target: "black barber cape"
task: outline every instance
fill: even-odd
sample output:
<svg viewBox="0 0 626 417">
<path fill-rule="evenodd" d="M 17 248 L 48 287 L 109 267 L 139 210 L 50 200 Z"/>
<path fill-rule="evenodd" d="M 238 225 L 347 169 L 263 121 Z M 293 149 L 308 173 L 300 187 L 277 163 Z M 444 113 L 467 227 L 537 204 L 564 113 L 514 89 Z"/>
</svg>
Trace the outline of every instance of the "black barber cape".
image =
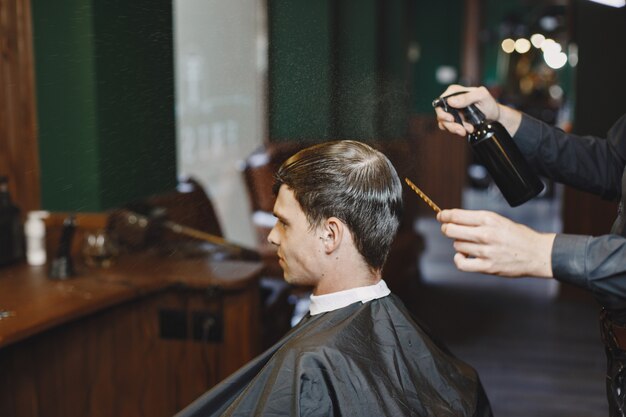
<svg viewBox="0 0 626 417">
<path fill-rule="evenodd" d="M 305 318 L 275 345 L 205 394 L 179 413 L 176 417 L 225 416 L 325 416 L 394 416 L 446 417 L 451 416 L 492 416 L 491 410 L 476 372 L 432 340 L 415 322 L 400 300 L 392 295 L 364 303 L 358 302 L 340 309 Z"/>
</svg>

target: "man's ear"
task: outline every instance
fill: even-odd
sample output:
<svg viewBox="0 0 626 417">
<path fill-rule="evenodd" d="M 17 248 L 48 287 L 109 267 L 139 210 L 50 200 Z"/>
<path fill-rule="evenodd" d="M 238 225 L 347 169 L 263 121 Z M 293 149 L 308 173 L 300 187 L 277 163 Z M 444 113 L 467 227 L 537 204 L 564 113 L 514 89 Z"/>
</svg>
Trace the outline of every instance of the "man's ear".
<svg viewBox="0 0 626 417">
<path fill-rule="evenodd" d="M 346 231 L 346 225 L 342 221 L 335 217 L 329 217 L 323 224 L 321 232 L 322 234 L 320 238 L 322 239 L 326 253 L 330 253 L 338 249 L 342 242 Z"/>
</svg>

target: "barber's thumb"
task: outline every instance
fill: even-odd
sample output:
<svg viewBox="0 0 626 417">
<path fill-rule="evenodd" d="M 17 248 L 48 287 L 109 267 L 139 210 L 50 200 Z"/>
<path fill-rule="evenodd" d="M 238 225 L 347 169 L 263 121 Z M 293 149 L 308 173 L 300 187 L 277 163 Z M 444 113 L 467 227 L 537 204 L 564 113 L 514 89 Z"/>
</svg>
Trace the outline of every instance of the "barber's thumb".
<svg viewBox="0 0 626 417">
<path fill-rule="evenodd" d="M 450 210 L 446 209 L 439 211 L 436 216 L 437 221 L 438 221 L 441 223 L 448 222 L 449 220 L 450 214 Z"/>
</svg>

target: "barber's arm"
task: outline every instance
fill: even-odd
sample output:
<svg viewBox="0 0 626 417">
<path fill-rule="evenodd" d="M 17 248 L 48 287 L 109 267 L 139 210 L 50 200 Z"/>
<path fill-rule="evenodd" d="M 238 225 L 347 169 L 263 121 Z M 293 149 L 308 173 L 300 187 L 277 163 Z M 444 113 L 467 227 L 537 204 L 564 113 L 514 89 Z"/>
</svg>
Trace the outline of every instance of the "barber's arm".
<svg viewBox="0 0 626 417">
<path fill-rule="evenodd" d="M 441 211 L 436 218 L 441 222 L 442 234 L 454 240 L 455 255 L 454 261 L 459 271 L 476 272 L 511 277 L 531 276 L 545 278 L 553 277 L 561 281 L 590 291 L 604 307 L 613 310 L 626 308 L 626 238 L 616 235 L 605 235 L 597 237 L 567 234 L 541 233 L 492 212 L 456 209 Z"/>
<path fill-rule="evenodd" d="M 554 242 L 552 254 L 553 274 L 559 280 L 591 291 L 601 305 L 611 310 L 620 310 L 626 308 L 626 238 L 618 235 L 610 234 L 595 237 L 582 235 L 558 234 Z"/>
<path fill-rule="evenodd" d="M 455 108 L 462 108 L 474 103 L 485 115 L 487 120 L 500 122 L 507 130 L 536 171 L 542 175 L 551 179 L 600 196 L 606 199 L 617 199 L 621 190 L 621 179 L 626 161 L 626 115 L 616 122 L 609 132 L 606 140 L 595 136 L 582 136 L 570 134 L 520 112 L 510 107 L 498 103 L 485 87 L 466 87 L 459 85 L 450 85 L 441 97 L 460 91 L 467 91 L 467 94 L 462 94 L 448 98 L 446 103 Z M 453 116 L 440 108 L 435 109 L 439 128 L 461 136 L 473 131 L 473 127 L 468 123 L 461 125 L 455 122 Z"/>
</svg>

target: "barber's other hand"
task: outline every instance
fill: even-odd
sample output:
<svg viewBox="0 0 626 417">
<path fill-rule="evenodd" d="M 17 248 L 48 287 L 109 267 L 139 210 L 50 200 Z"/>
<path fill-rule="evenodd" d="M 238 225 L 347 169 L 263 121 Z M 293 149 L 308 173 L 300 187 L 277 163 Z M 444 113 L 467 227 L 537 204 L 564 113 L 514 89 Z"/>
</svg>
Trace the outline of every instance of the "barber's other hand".
<svg viewBox="0 0 626 417">
<path fill-rule="evenodd" d="M 459 270 L 469 272 L 477 272 L 511 277 L 530 276 L 552 278 L 551 254 L 553 241 L 555 237 L 555 233 L 540 233 L 523 225 L 514 222 L 493 212 L 455 209 L 441 211 L 437 216 L 437 220 L 442 223 L 441 228 L 443 234 L 454 240 L 453 246 L 456 251 L 454 258 L 455 264 Z"/>
</svg>

